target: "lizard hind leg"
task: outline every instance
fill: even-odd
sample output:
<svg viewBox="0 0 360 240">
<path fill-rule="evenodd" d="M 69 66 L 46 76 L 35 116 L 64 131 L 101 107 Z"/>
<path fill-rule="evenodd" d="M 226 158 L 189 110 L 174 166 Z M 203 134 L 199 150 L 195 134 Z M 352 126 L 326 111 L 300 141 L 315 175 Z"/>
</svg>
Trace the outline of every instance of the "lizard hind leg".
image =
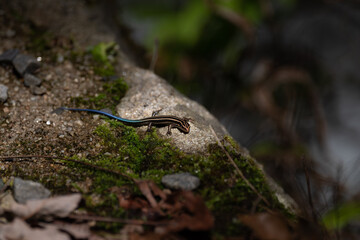
<svg viewBox="0 0 360 240">
<path fill-rule="evenodd" d="M 167 135 L 169 136 L 172 135 L 171 129 L 173 128 L 172 124 L 168 125 L 168 130 L 166 134 Z"/>
<path fill-rule="evenodd" d="M 151 132 L 152 124 L 151 122 L 150 122 L 146 131 L 147 132 Z"/>
</svg>

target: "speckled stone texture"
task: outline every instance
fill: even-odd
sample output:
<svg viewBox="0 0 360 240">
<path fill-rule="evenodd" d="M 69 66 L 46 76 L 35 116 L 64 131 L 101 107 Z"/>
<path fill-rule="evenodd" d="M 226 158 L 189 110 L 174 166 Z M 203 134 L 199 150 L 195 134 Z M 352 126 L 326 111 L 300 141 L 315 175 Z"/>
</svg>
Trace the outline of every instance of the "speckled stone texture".
<svg viewBox="0 0 360 240">
<path fill-rule="evenodd" d="M 189 134 L 184 134 L 175 129 L 172 130 L 172 136 L 166 136 L 167 128 L 162 128 L 158 131 L 165 137 L 170 138 L 178 148 L 185 152 L 193 153 L 198 152 L 205 152 L 208 144 L 215 143 L 216 140 L 210 129 L 211 125 L 220 139 L 228 133 L 215 117 L 207 111 L 204 107 L 181 94 L 170 85 L 166 81 L 150 71 L 135 67 L 129 64 L 122 65 L 123 70 L 122 74 L 125 80 L 129 82 L 130 88 L 125 96 L 121 101 L 117 107 L 117 112 L 123 117 L 133 119 L 151 116 L 152 112 L 157 110 L 162 109 L 159 115 L 173 115 L 190 118 L 191 129 Z"/>
</svg>

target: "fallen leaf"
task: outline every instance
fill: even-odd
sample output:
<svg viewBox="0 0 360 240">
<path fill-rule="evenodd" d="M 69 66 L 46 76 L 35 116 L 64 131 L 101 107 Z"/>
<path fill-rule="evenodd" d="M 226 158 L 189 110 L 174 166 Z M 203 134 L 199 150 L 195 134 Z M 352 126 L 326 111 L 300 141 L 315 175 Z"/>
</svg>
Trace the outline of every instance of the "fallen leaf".
<svg viewBox="0 0 360 240">
<path fill-rule="evenodd" d="M 58 231 L 57 227 L 50 226 L 43 229 L 37 228 L 31 228 L 27 223 L 17 217 L 13 222 L 0 226 L 0 240 L 50 240 L 48 239 L 55 240 L 70 240 L 70 237 L 66 234 L 62 232 Z"/>
<path fill-rule="evenodd" d="M 139 189 L 149 202 L 151 206 L 155 209 L 158 209 L 159 207 L 157 202 L 154 196 L 153 197 L 153 193 L 158 196 L 159 196 L 163 199 L 166 199 L 166 193 L 165 195 L 162 191 L 153 181 L 149 180 L 139 180 L 135 182 L 138 185 Z"/>
<path fill-rule="evenodd" d="M 169 220 L 167 225 L 158 227 L 156 228 L 156 232 L 159 233 L 178 232 L 187 229 L 193 231 L 207 231 L 214 227 L 214 218 L 201 197 L 194 194 L 190 191 L 182 191 L 174 194 L 177 196 L 172 200 L 174 204 L 170 205 L 169 203 L 164 203 L 173 217 L 173 219 Z M 175 209 L 170 209 L 172 205 Z"/>
<path fill-rule="evenodd" d="M 25 204 L 13 203 L 11 207 L 11 212 L 17 216 L 26 219 L 34 216 L 38 217 L 43 216 L 50 217 L 48 216 L 64 217 L 68 216 L 72 211 L 76 209 L 81 199 L 81 194 L 72 194 L 68 195 L 38 200 L 30 200 Z"/>
<path fill-rule="evenodd" d="M 156 227 L 155 234 L 167 234 L 173 232 L 178 232 L 187 229 L 193 231 L 206 231 L 211 229 L 214 225 L 214 218 L 201 197 L 193 194 L 191 191 L 166 192 L 160 189 L 153 181 L 142 180 L 136 182 L 140 190 L 146 199 L 139 197 L 135 197 L 129 192 L 127 188 L 118 188 L 114 187 L 110 190 L 118 196 L 120 206 L 127 209 L 141 209 L 143 216 L 148 220 L 152 220 L 160 225 Z M 162 199 L 158 202 L 155 198 L 156 195 Z M 129 232 L 133 233 L 130 229 Z"/>
<path fill-rule="evenodd" d="M 125 187 L 113 187 L 109 190 L 117 196 L 119 202 L 119 206 L 125 209 L 131 209 L 135 210 L 138 209 L 149 208 L 149 203 L 145 200 L 141 198 L 137 198 L 133 197 L 129 188 Z"/>
<path fill-rule="evenodd" d="M 90 237 L 91 235 L 90 227 L 88 223 L 79 223 L 81 224 L 75 223 L 68 223 L 60 221 L 57 221 L 52 224 L 42 224 L 40 225 L 46 227 L 50 225 L 54 226 L 59 229 L 70 234 L 72 236 L 77 239 L 86 239 Z"/>
</svg>

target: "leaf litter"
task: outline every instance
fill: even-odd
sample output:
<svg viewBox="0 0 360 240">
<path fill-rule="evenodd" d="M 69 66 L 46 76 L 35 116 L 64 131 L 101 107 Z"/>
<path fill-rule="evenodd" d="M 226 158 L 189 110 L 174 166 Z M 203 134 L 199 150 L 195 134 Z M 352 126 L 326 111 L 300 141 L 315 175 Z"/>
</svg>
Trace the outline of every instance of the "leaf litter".
<svg viewBox="0 0 360 240">
<path fill-rule="evenodd" d="M 13 199 L 3 204 L 3 200 L 9 198 L 9 191 L 5 192 L 8 196 L 0 198 L 0 217 L 2 217 L 0 224 L 0 240 L 35 240 L 50 239 L 54 240 L 87 239 L 97 239 L 101 240 L 112 239 L 124 239 L 124 235 L 133 239 L 152 239 L 161 238 L 184 231 L 210 231 L 214 225 L 214 218 L 201 197 L 189 191 L 176 191 L 172 192 L 167 189 L 162 190 L 153 181 L 147 180 L 134 180 L 141 193 L 136 195 L 130 192 L 129 188 L 123 187 L 114 187 L 110 190 L 117 196 L 119 202 L 119 206 L 130 212 L 137 212 L 137 219 L 124 219 L 110 218 L 88 215 L 79 215 L 76 211 L 82 199 L 81 194 L 77 193 L 38 200 L 30 200 L 23 204 L 16 203 Z M 92 232 L 91 228 L 96 221 L 113 222 L 123 222 L 124 226 L 119 233 L 119 237 L 97 235 L 96 232 Z M 145 229 L 145 225 L 150 226 Z"/>
</svg>

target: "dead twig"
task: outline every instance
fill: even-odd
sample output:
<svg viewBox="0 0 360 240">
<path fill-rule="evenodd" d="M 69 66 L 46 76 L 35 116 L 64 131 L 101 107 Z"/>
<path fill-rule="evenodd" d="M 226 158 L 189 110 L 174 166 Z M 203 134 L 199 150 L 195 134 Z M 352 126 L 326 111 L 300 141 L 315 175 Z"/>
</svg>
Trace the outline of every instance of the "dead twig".
<svg viewBox="0 0 360 240">
<path fill-rule="evenodd" d="M 106 222 L 115 223 L 120 223 L 138 225 L 142 225 L 159 226 L 168 225 L 168 223 L 164 222 L 149 221 L 134 219 L 124 219 L 109 217 L 98 216 L 86 215 L 71 214 L 67 216 L 67 217 L 72 219 L 86 221 Z"/>
<path fill-rule="evenodd" d="M 217 143 L 224 152 L 226 155 L 229 161 L 234 167 L 236 171 L 240 176 L 242 179 L 256 194 L 266 205 L 270 207 L 271 206 L 270 204 L 257 190 L 247 179 L 237 165 L 230 155 L 221 143 L 214 130 L 210 124 L 210 128 L 212 132 L 216 139 Z"/>
<path fill-rule="evenodd" d="M 252 25 L 245 17 L 234 11 L 228 8 L 223 7 L 216 4 L 211 0 L 204 0 L 205 4 L 216 14 L 233 24 L 241 30 L 249 43 L 253 42 L 255 34 L 254 33 L 255 31 Z"/>
<path fill-rule="evenodd" d="M 157 39 L 155 39 L 154 44 L 153 53 L 149 69 L 150 71 L 155 72 L 155 68 L 158 57 L 159 47 L 159 40 Z"/>
</svg>

